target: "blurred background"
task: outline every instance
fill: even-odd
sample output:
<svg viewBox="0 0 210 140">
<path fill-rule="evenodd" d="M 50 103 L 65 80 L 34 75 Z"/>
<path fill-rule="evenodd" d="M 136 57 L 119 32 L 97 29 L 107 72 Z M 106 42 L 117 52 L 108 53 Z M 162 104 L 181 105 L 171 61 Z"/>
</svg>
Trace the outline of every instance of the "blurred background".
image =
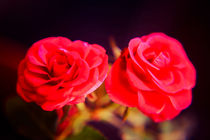
<svg viewBox="0 0 210 140">
<path fill-rule="evenodd" d="M 187 109 L 183 111 L 179 117 L 183 115 L 188 117 L 191 121 L 192 130 L 189 139 L 191 140 L 206 139 L 210 138 L 209 127 L 210 109 L 209 72 L 210 74 L 209 61 L 210 18 L 209 5 L 207 1 L 177 0 L 138 0 L 120 1 L 108 0 L 104 1 L 88 0 L 84 1 L 80 0 L 52 1 L 54 0 L 0 0 L 0 88 L 0 103 L 1 107 L 0 114 L 0 139 L 4 140 L 17 139 L 27 139 L 18 133 L 8 118 L 5 112 L 5 104 L 8 98 L 16 95 L 17 65 L 24 56 L 27 50 L 34 42 L 46 37 L 53 36 L 62 36 L 70 38 L 72 40 L 81 40 L 102 45 L 107 51 L 109 55 L 112 55 L 108 38 L 113 37 L 120 48 L 126 47 L 130 39 L 140 36 L 148 34 L 152 32 L 163 32 L 179 40 L 183 45 L 190 59 L 194 65 L 197 71 L 197 84 L 193 91 L 193 101 L 191 106 Z"/>
</svg>

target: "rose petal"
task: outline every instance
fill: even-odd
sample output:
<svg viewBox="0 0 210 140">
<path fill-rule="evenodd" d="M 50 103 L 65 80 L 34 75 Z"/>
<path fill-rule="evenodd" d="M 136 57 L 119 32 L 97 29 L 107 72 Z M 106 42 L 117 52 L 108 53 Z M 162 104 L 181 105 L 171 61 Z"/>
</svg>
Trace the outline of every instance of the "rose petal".
<svg viewBox="0 0 210 140">
<path fill-rule="evenodd" d="M 18 83 L 21 87 L 22 88 L 25 90 L 32 92 L 33 91 L 33 87 L 29 84 L 27 83 L 24 77 L 24 75 L 23 77 L 22 75 L 18 77 Z"/>
<path fill-rule="evenodd" d="M 18 95 L 20 95 L 26 102 L 30 102 L 35 101 L 33 102 L 39 103 L 43 102 L 44 98 L 43 96 L 39 95 L 37 95 L 34 91 L 30 91 L 22 88 L 22 86 L 19 82 L 17 85 L 17 91 Z"/>
<path fill-rule="evenodd" d="M 196 83 L 196 71 L 194 67 L 191 62 L 188 62 L 185 66 L 184 68 L 178 70 L 180 70 L 180 71 L 183 75 L 185 82 L 184 80 L 185 84 L 185 89 L 190 89 L 194 87 Z"/>
<path fill-rule="evenodd" d="M 36 43 L 33 44 L 33 46 L 38 46 L 38 47 L 42 45 L 43 45 L 48 48 L 45 49 L 49 50 L 51 50 L 54 48 L 50 48 L 50 44 L 53 46 L 58 45 L 56 46 L 68 47 L 72 42 L 72 41 L 65 37 L 49 37 L 47 38 L 46 38 L 36 42 Z"/>
<path fill-rule="evenodd" d="M 141 39 L 138 37 L 131 39 L 128 46 L 130 46 L 128 48 L 131 56 L 132 55 L 134 54 L 132 53 L 134 49 L 138 49 L 137 48 L 141 42 Z"/>
<path fill-rule="evenodd" d="M 102 81 L 102 83 L 105 79 L 106 78 L 109 67 L 108 66 L 108 57 L 106 54 L 103 59 L 103 60 L 102 64 L 98 66 L 99 74 L 100 74 L 99 77 L 99 81 Z"/>
<path fill-rule="evenodd" d="M 27 54 L 28 58 L 29 56 L 29 61 L 34 64 L 37 65 L 45 66 L 46 62 L 47 58 L 48 60 L 50 56 L 51 55 L 47 53 L 54 52 L 59 48 L 59 46 L 65 47 L 70 45 L 71 43 L 72 42 L 68 39 L 64 37 L 50 37 L 48 38 L 43 39 L 39 41 L 38 41 L 32 45 L 32 46 L 29 50 Z M 51 50 L 50 51 L 50 52 L 47 51 Z"/>
<path fill-rule="evenodd" d="M 166 97 L 160 93 L 159 93 L 155 91 L 138 91 L 138 106 L 139 110 L 141 110 L 143 112 L 150 114 L 159 114 L 163 109 L 165 105 L 165 101 L 167 99 L 165 99 Z"/>
<path fill-rule="evenodd" d="M 172 67 L 182 68 L 186 66 L 186 62 L 189 63 L 191 63 L 190 62 L 187 56 L 181 43 L 175 39 L 168 36 L 162 33 L 155 33 L 148 35 L 147 39 L 148 38 L 150 38 L 146 41 L 152 48 L 152 46 L 156 47 L 158 46 L 162 46 L 162 48 L 168 52 L 171 58 L 170 60 L 171 66 Z"/>
<path fill-rule="evenodd" d="M 26 59 L 22 59 L 24 60 L 20 61 L 18 68 L 18 76 L 22 76 L 24 74 L 24 70 L 26 67 Z"/>
<path fill-rule="evenodd" d="M 101 46 L 97 44 L 92 44 L 91 47 L 96 49 L 99 55 L 100 54 L 105 54 L 106 52 L 106 50 Z"/>
<path fill-rule="evenodd" d="M 68 103 L 69 99 L 67 98 L 63 101 L 57 102 L 59 101 L 54 102 L 50 102 L 48 101 L 42 104 L 41 105 L 42 109 L 48 111 L 54 111 L 52 110 L 61 108 Z"/>
<path fill-rule="evenodd" d="M 35 65 L 42 66 L 44 66 L 45 68 L 46 65 L 39 56 L 39 47 L 41 46 L 37 46 L 33 44 L 31 48 L 29 49 L 27 53 L 26 58 L 28 62 L 26 63 L 31 63 Z"/>
<path fill-rule="evenodd" d="M 31 72 L 44 75 L 48 75 L 49 74 L 46 68 L 47 67 L 44 67 L 36 65 L 29 63 L 27 63 L 27 70 Z"/>
<path fill-rule="evenodd" d="M 47 64 L 47 61 L 46 56 L 48 52 L 46 48 L 45 50 L 45 47 L 42 45 L 39 47 L 38 54 L 44 64 Z"/>
<path fill-rule="evenodd" d="M 68 87 L 68 81 L 70 81 L 74 79 L 75 79 L 78 74 L 78 67 L 75 62 L 74 62 L 71 67 L 66 73 L 65 77 L 64 78 L 64 82 L 67 82 L 66 86 L 67 85 Z M 64 84 L 65 86 L 65 83 Z"/>
<path fill-rule="evenodd" d="M 78 104 L 84 102 L 85 102 L 85 96 L 80 96 L 82 97 L 78 97 L 68 103 L 69 105 Z"/>
<path fill-rule="evenodd" d="M 26 102 L 30 102 L 33 101 L 29 98 L 30 97 L 26 95 L 29 94 L 28 92 L 23 90 L 18 82 L 16 89 L 17 87 L 17 92 Z"/>
<path fill-rule="evenodd" d="M 66 88 L 62 88 L 60 89 L 58 88 L 52 92 L 50 92 L 52 93 L 46 96 L 45 97 L 46 100 L 51 101 L 55 101 L 62 100 L 60 101 L 67 99 L 65 98 L 70 98 L 73 90 L 73 87 L 70 87 Z"/>
<path fill-rule="evenodd" d="M 37 87 L 36 90 L 37 94 L 39 94 L 43 96 L 46 96 L 50 93 L 51 94 L 55 92 L 56 92 L 56 91 L 58 88 L 58 86 L 54 86 L 49 84 L 44 84 L 44 85 Z"/>
<path fill-rule="evenodd" d="M 92 92 L 97 88 L 98 88 L 99 85 L 97 84 L 99 76 L 99 74 L 98 69 L 92 69 L 90 72 L 90 74 L 88 80 L 86 82 L 74 87 L 74 90 L 72 92 L 72 96 L 76 96 L 75 97 L 79 96 L 83 96 L 88 94 Z"/>
<path fill-rule="evenodd" d="M 45 66 L 45 64 L 44 64 L 37 59 L 37 58 L 31 55 L 28 55 L 28 59 L 32 64 L 40 66 Z"/>
<path fill-rule="evenodd" d="M 140 89 L 141 90 L 145 90 L 150 91 L 152 90 L 148 85 L 147 87 L 146 82 L 149 82 L 145 80 L 147 79 L 143 77 L 141 77 L 141 78 L 136 75 L 133 69 L 131 60 L 127 60 L 127 65 L 126 72 L 128 76 L 128 80 L 130 84 L 136 88 Z M 144 80 L 146 81 L 143 81 Z"/>
<path fill-rule="evenodd" d="M 169 96 L 169 98 L 172 104 L 177 110 L 181 110 L 187 108 L 191 103 L 192 99 L 192 95 L 191 90 L 183 90 L 173 95 Z"/>
<path fill-rule="evenodd" d="M 100 55 L 99 57 L 99 53 L 95 50 L 97 49 L 93 50 L 95 49 L 90 49 L 88 54 L 85 60 L 86 60 L 86 61 L 89 65 L 90 69 L 94 68 L 98 66 L 102 63 L 103 60 L 102 59 Z"/>
<path fill-rule="evenodd" d="M 34 73 L 31 72 L 26 69 L 24 71 L 24 75 L 25 79 L 27 82 L 28 83 L 32 86 L 35 87 L 42 85 L 48 82 L 49 82 L 49 80 L 47 76 L 45 75 L 38 74 Z"/>
<path fill-rule="evenodd" d="M 74 51 L 78 53 L 79 53 L 80 57 L 84 59 L 88 55 L 89 51 L 90 48 L 88 43 L 86 42 L 82 42 L 84 41 L 76 40 L 78 41 L 74 41 L 68 48 L 69 51 Z"/>
<path fill-rule="evenodd" d="M 106 90 L 108 94 L 111 99 L 112 100 L 117 103 L 123 105 L 131 107 L 135 107 L 138 106 L 138 98 L 137 91 L 131 87 L 132 86 L 128 83 L 126 74 L 125 67 L 126 66 L 125 62 L 120 59 L 117 59 L 113 65 L 111 70 L 106 80 L 105 79 L 105 84 Z"/>
<path fill-rule="evenodd" d="M 148 115 L 156 122 L 161 122 L 166 120 L 170 120 L 177 116 L 180 112 L 180 110 L 176 110 L 172 105 L 170 102 L 171 101 L 167 101 L 162 111 L 158 114 L 146 114 Z"/>
<path fill-rule="evenodd" d="M 89 75 L 90 71 L 90 69 L 88 65 L 85 61 L 81 59 L 82 60 L 76 60 L 76 64 L 78 68 L 76 73 L 78 73 L 76 78 L 74 79 L 69 79 L 65 81 L 64 86 L 70 86 L 70 87 L 79 85 L 83 83 L 88 80 Z"/>
<path fill-rule="evenodd" d="M 158 87 L 159 88 L 165 92 L 174 94 L 182 90 L 183 89 L 185 89 L 186 85 L 184 78 L 181 72 L 177 71 L 174 71 L 169 73 L 170 77 L 168 76 L 169 77 L 168 81 L 171 81 L 169 82 L 164 82 L 167 80 L 162 79 L 157 79 L 161 77 L 161 75 L 157 76 L 153 75 L 155 74 L 153 73 L 149 70 L 148 71 L 154 82 Z M 165 74 L 167 74 L 166 72 Z"/>
<path fill-rule="evenodd" d="M 136 61 L 135 54 L 137 53 L 137 49 L 138 49 L 140 42 L 141 44 L 141 39 L 139 38 L 136 38 L 132 39 L 129 43 L 128 50 L 131 58 L 138 68 L 139 69 L 142 71 L 144 71 L 144 70 L 137 60 Z"/>
<path fill-rule="evenodd" d="M 143 52 L 147 49 L 151 47 L 146 43 L 141 43 L 137 49 L 137 55 L 136 53 L 135 58 L 140 64 L 141 65 L 143 66 L 141 67 L 147 67 L 149 69 L 155 70 L 159 71 L 160 69 L 160 67 L 158 67 L 151 63 L 147 60 L 146 59 L 144 55 L 143 56 Z"/>
</svg>

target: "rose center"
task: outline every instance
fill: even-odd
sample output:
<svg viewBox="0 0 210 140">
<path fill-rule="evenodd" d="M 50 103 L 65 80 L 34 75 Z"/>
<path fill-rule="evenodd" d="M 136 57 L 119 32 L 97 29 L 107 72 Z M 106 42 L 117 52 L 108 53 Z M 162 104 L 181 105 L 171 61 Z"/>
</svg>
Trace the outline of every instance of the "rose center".
<svg viewBox="0 0 210 140">
<path fill-rule="evenodd" d="M 67 72 L 67 71 L 71 66 L 69 63 L 66 55 L 61 53 L 57 53 L 52 59 L 51 62 L 51 66 L 52 64 L 51 69 L 51 75 L 55 77 L 59 76 Z"/>
<path fill-rule="evenodd" d="M 146 56 L 145 54 L 145 59 L 146 57 L 147 61 L 156 66 L 160 68 L 161 68 L 165 67 L 169 64 L 170 60 L 169 56 L 167 52 L 159 52 L 159 54 L 158 54 L 155 52 L 150 52 L 149 54 L 148 52 Z"/>
</svg>

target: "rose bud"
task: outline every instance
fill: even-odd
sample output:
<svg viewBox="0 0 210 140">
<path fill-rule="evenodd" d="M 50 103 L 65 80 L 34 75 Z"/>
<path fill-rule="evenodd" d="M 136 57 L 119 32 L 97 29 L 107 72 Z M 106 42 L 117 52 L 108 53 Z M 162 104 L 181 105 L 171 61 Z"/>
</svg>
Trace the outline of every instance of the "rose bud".
<svg viewBox="0 0 210 140">
<path fill-rule="evenodd" d="M 196 77 L 196 73 L 195 69 L 190 61 L 187 56 L 181 44 L 177 40 L 166 35 L 162 33 L 152 33 L 152 34 L 138 38 L 139 37 L 132 39 L 129 43 L 128 48 L 124 49 L 119 58 L 115 62 L 105 82 L 107 92 L 112 100 L 117 103 L 129 107 L 136 107 L 146 115 L 153 119 L 156 122 L 158 122 L 171 119 L 178 115 L 181 111 L 186 108 L 191 104 L 192 98 L 192 89 L 195 85 Z"/>
<path fill-rule="evenodd" d="M 50 37 L 41 40 L 33 44 L 31 48 L 28 51 L 26 56 L 19 65 L 18 73 L 17 92 L 25 101 L 30 102 L 34 102 L 42 107 L 43 110 L 50 111 L 61 108 L 66 105 L 76 104 L 79 103 L 84 102 L 86 96 L 92 92 L 101 85 L 106 77 L 108 69 L 108 57 L 104 48 L 96 44 L 88 44 L 87 42 L 79 41 L 71 41 L 64 37 Z"/>
</svg>

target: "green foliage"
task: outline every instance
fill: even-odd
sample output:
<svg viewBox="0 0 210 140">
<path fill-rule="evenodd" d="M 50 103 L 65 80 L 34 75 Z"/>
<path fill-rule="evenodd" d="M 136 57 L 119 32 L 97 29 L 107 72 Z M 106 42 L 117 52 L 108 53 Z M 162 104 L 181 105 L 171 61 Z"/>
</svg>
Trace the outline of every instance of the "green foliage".
<svg viewBox="0 0 210 140">
<path fill-rule="evenodd" d="M 89 126 L 85 126 L 81 132 L 79 134 L 73 135 L 72 136 L 65 139 L 66 140 L 106 140 L 105 138 L 100 132 L 93 128 Z"/>
</svg>

